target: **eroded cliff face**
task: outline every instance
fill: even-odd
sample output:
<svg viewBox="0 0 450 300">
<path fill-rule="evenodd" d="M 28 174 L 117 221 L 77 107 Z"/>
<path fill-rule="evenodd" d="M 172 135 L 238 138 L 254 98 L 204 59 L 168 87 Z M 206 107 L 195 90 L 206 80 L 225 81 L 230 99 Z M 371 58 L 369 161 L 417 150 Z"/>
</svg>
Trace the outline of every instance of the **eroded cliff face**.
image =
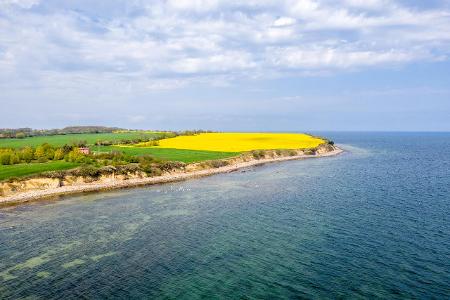
<svg viewBox="0 0 450 300">
<path fill-rule="evenodd" d="M 13 195 L 17 193 L 28 191 L 44 189 L 56 188 L 60 186 L 60 179 L 44 178 L 35 178 L 31 179 L 18 181 L 0 183 L 0 196 L 5 197 Z"/>
<path fill-rule="evenodd" d="M 121 175 L 112 174 L 99 176 L 94 178 L 92 177 L 67 176 L 63 178 L 49 178 L 43 177 L 27 179 L 17 181 L 0 183 L 0 198 L 12 196 L 23 193 L 40 190 L 55 189 L 65 186 L 79 186 L 94 183 L 106 183 L 124 181 L 131 179 L 135 179 L 148 177 L 146 173 L 139 171 L 138 172 Z M 336 149 L 332 144 L 323 144 L 312 150 L 277 150 L 255 151 L 243 154 L 237 157 L 221 160 L 216 164 L 209 162 L 202 162 L 190 164 L 181 169 L 163 173 L 162 175 L 181 173 L 189 173 L 202 170 L 217 168 L 221 166 L 242 163 L 262 159 L 274 159 L 284 157 L 292 157 L 301 155 L 314 157 L 332 151 Z"/>
<path fill-rule="evenodd" d="M 68 176 L 63 179 L 51 178 L 34 178 L 11 182 L 6 182 L 0 183 L 0 197 L 6 197 L 21 193 L 32 191 L 41 190 L 52 189 L 64 186 L 72 186 L 83 185 L 95 182 L 96 183 L 104 183 L 116 181 L 121 181 L 130 179 L 146 177 L 146 174 L 142 172 L 136 172 L 138 173 L 123 175 L 103 175 L 97 178 L 87 177 Z"/>
<path fill-rule="evenodd" d="M 330 152 L 336 150 L 335 146 L 330 144 L 322 144 L 317 147 L 316 154 L 322 154 Z"/>
</svg>

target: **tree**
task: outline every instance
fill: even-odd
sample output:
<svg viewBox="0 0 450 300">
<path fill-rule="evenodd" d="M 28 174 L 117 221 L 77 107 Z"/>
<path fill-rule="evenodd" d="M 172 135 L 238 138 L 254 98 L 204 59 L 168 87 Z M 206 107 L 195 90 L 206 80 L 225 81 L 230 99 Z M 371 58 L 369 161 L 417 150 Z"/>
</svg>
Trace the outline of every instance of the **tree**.
<svg viewBox="0 0 450 300">
<path fill-rule="evenodd" d="M 53 148 L 49 148 L 48 150 L 47 148 L 45 155 L 46 153 L 46 158 L 50 160 L 53 160 L 55 155 L 55 150 Z"/>
<path fill-rule="evenodd" d="M 80 152 L 79 148 L 75 148 L 70 152 L 69 152 L 68 156 L 68 160 L 72 162 L 80 162 L 82 161 L 84 157 L 83 153 Z"/>
<path fill-rule="evenodd" d="M 23 160 L 28 163 L 30 163 L 33 159 L 34 155 L 34 151 L 32 147 L 28 146 L 21 150 L 20 155 L 22 159 Z"/>
<path fill-rule="evenodd" d="M 35 159 L 40 160 L 38 159 L 44 158 L 46 157 L 45 148 L 41 145 L 42 146 L 38 146 L 35 151 L 34 155 Z"/>
<path fill-rule="evenodd" d="M 10 156 L 10 163 L 11 165 L 20 163 L 20 159 L 19 155 L 15 152 L 13 152 Z"/>
<path fill-rule="evenodd" d="M 53 161 L 54 160 L 61 160 L 63 159 L 65 154 L 63 149 L 61 148 L 57 149 L 54 153 Z"/>
<path fill-rule="evenodd" d="M 2 152 L 4 153 L 0 153 L 0 163 L 3 165 L 9 165 L 11 161 L 11 153 L 9 152 Z"/>
<path fill-rule="evenodd" d="M 19 132 L 17 133 L 16 133 L 15 137 L 21 139 L 25 138 L 26 136 L 24 132 Z"/>
</svg>

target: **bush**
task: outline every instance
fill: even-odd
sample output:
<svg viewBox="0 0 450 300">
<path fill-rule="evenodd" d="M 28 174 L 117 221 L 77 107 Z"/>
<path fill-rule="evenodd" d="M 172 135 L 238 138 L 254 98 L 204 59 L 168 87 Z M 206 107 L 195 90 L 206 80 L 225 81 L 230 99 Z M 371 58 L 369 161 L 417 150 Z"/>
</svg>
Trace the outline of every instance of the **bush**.
<svg viewBox="0 0 450 300">
<path fill-rule="evenodd" d="M 33 159 L 34 155 L 34 151 L 32 147 L 26 146 L 28 147 L 23 148 L 20 153 L 21 159 L 28 163 L 30 163 Z"/>
<path fill-rule="evenodd" d="M 21 139 L 25 138 L 26 136 L 26 134 L 22 132 L 18 132 L 15 136 L 16 138 Z"/>
<path fill-rule="evenodd" d="M 73 148 L 73 150 L 68 153 L 68 160 L 72 162 L 82 162 L 83 157 L 84 159 L 84 154 L 80 152 L 81 151 L 77 148 Z"/>
<path fill-rule="evenodd" d="M 0 163 L 3 165 L 9 165 L 11 161 L 11 153 L 9 152 L 5 152 L 7 153 L 0 153 Z"/>
<path fill-rule="evenodd" d="M 100 168 L 99 169 L 99 173 L 102 175 L 109 175 L 116 172 L 117 170 L 117 168 L 113 166 L 104 166 Z"/>
<path fill-rule="evenodd" d="M 173 161 L 166 161 L 168 162 L 164 162 L 158 167 L 163 171 L 170 171 L 174 169 L 181 169 L 185 167 L 185 163 L 181 162 Z"/>
<path fill-rule="evenodd" d="M 44 163 L 48 162 L 48 161 L 47 157 L 39 157 L 37 160 L 38 163 Z"/>
<path fill-rule="evenodd" d="M 87 145 L 87 141 L 85 140 L 81 140 L 77 141 L 73 141 L 72 143 L 74 147 L 86 147 Z"/>
<path fill-rule="evenodd" d="M 51 171 L 43 172 L 42 175 L 48 178 L 60 179 L 64 179 L 67 174 L 67 172 L 62 170 L 58 171 Z"/>
<path fill-rule="evenodd" d="M 62 148 L 61 148 L 65 155 L 70 153 L 74 148 L 73 146 L 65 144 Z"/>
<path fill-rule="evenodd" d="M 147 174 L 147 176 L 160 176 L 163 172 L 156 164 L 150 163 L 141 163 L 139 166 L 141 170 Z"/>
<path fill-rule="evenodd" d="M 316 154 L 316 150 L 314 149 L 305 149 L 304 152 L 305 155 L 314 155 Z"/>
<path fill-rule="evenodd" d="M 45 152 L 45 148 L 41 145 L 36 148 L 34 156 L 35 156 L 35 159 L 40 160 L 38 159 L 42 158 L 46 157 Z"/>
<path fill-rule="evenodd" d="M 64 150 L 60 148 L 61 149 L 57 149 L 54 154 L 53 160 L 60 160 L 64 158 Z"/>
<path fill-rule="evenodd" d="M 72 174 L 75 176 L 80 176 L 85 178 L 88 177 L 96 178 L 100 176 L 101 175 L 98 168 L 95 167 L 90 165 L 83 165 L 83 166 L 79 168 L 72 171 Z"/>
<path fill-rule="evenodd" d="M 11 165 L 20 163 L 20 159 L 19 155 L 15 152 L 13 154 L 12 152 L 10 159 L 10 163 Z"/>
<path fill-rule="evenodd" d="M 116 172 L 117 174 L 126 175 L 131 173 L 135 173 L 141 170 L 141 168 L 136 164 L 129 164 L 127 165 L 120 165 L 116 167 Z"/>
<path fill-rule="evenodd" d="M 255 150 L 251 152 L 253 153 L 252 154 L 255 159 L 260 159 L 265 157 L 265 152 L 262 150 Z"/>
<path fill-rule="evenodd" d="M 214 168 L 218 168 L 223 167 L 229 165 L 229 162 L 225 160 L 213 160 L 208 162 L 209 165 Z"/>
<path fill-rule="evenodd" d="M 291 156 L 296 156 L 297 154 L 297 152 L 293 150 L 289 150 L 288 155 Z"/>
</svg>

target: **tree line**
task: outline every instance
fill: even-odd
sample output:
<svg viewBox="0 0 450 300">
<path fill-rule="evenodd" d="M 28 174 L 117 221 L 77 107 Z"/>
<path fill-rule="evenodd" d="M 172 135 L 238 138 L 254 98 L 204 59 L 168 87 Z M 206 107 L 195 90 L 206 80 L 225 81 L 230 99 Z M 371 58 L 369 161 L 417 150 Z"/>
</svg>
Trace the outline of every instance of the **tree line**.
<svg viewBox="0 0 450 300">
<path fill-rule="evenodd" d="M 43 129 L 21 128 L 12 129 L 8 128 L 0 128 L 0 138 L 23 138 L 37 136 L 47 136 L 56 135 L 75 134 L 98 133 L 112 133 L 121 129 L 116 127 L 94 126 L 70 126 L 62 129 Z"/>
</svg>

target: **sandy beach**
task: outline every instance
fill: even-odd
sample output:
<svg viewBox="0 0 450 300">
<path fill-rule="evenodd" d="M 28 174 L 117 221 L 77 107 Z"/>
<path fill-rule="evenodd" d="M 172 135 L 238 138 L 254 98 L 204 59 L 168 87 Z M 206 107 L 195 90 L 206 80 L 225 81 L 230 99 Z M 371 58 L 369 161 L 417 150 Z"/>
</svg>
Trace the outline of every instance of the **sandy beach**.
<svg viewBox="0 0 450 300">
<path fill-rule="evenodd" d="M 272 158 L 268 158 L 235 163 L 220 167 L 188 172 L 175 172 L 155 177 L 139 178 L 124 180 L 114 180 L 107 182 L 93 182 L 80 185 L 64 186 L 56 188 L 24 192 L 16 195 L 5 197 L 0 197 L 0 204 L 16 204 L 57 196 L 106 190 L 125 188 L 166 183 L 180 181 L 208 176 L 216 174 L 232 172 L 241 169 L 271 163 L 293 160 L 308 159 L 335 156 L 344 151 L 336 146 L 334 151 L 313 155 L 301 155 L 285 157 Z"/>
</svg>

